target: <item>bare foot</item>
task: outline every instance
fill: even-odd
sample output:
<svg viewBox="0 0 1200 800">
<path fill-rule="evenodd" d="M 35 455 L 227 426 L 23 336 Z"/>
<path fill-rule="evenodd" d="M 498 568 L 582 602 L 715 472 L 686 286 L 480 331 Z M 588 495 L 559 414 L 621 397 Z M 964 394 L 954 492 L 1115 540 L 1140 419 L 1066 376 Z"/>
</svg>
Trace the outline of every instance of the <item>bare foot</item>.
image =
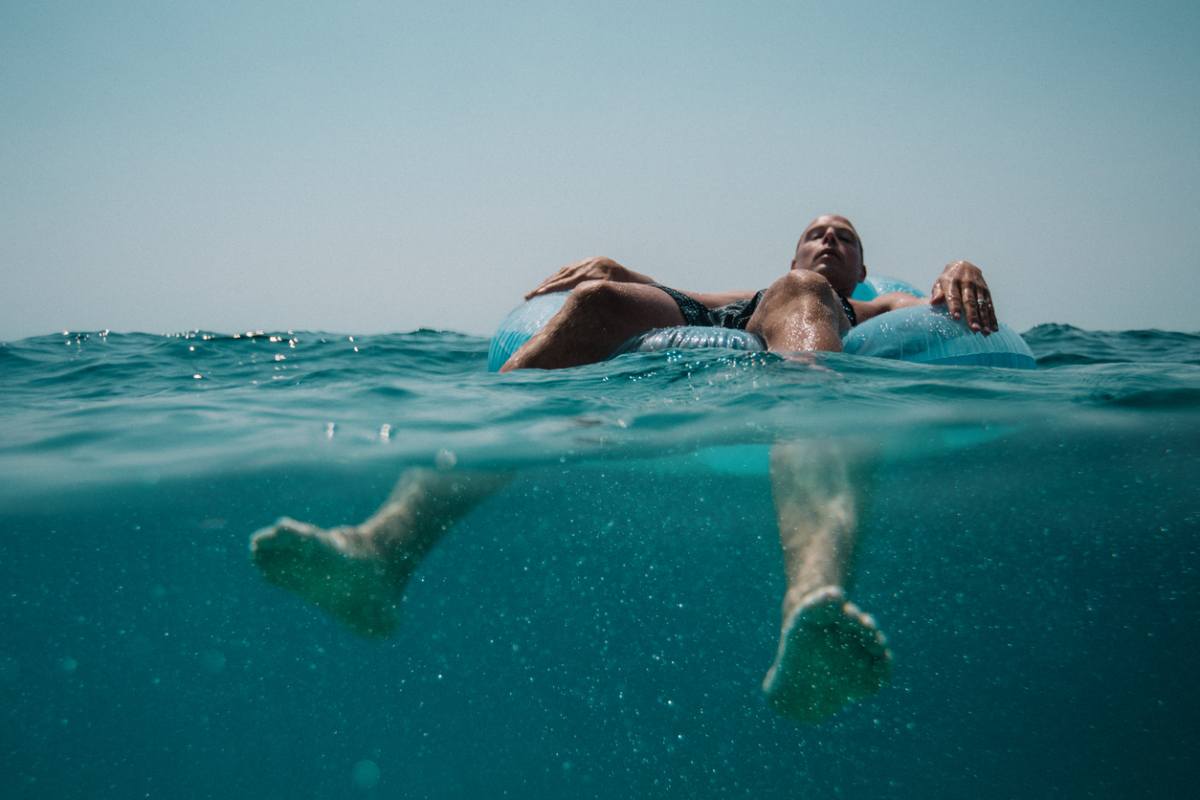
<svg viewBox="0 0 1200 800">
<path fill-rule="evenodd" d="M 359 634 L 371 637 L 388 636 L 398 624 L 398 608 L 403 589 L 412 568 L 382 557 L 356 528 L 348 527 L 327 530 L 284 517 L 274 525 L 260 530 L 252 536 L 250 545 L 252 558 L 269 582 L 294 592 L 331 615 Z"/>
<path fill-rule="evenodd" d="M 873 619 L 847 600 L 841 587 L 826 586 L 805 596 L 785 619 L 777 657 L 764 679 L 763 688 L 769 703 L 780 714 L 805 722 L 818 723 L 853 701 L 874 694 L 889 681 L 892 656 Z"/>
</svg>

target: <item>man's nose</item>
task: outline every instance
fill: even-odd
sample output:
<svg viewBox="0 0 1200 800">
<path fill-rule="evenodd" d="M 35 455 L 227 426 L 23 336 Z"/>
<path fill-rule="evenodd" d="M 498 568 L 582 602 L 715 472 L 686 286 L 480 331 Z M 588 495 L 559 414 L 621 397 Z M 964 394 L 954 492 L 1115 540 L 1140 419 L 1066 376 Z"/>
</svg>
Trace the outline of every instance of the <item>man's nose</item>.
<svg viewBox="0 0 1200 800">
<path fill-rule="evenodd" d="M 822 237 L 822 242 L 836 243 L 837 238 L 836 231 L 831 227 L 827 228 Z"/>
</svg>

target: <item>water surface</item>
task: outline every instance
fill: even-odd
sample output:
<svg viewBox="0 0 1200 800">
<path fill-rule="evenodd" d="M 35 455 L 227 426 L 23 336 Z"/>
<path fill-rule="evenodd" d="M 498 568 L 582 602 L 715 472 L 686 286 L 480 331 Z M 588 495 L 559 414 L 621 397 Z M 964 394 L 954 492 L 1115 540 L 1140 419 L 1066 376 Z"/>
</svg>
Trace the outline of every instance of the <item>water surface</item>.
<svg viewBox="0 0 1200 800">
<path fill-rule="evenodd" d="M 485 372 L 486 339 L 435 331 L 364 337 L 311 332 L 158 335 L 75 332 L 0 344 L 0 792 L 6 797 L 615 797 L 1076 797 L 1183 796 L 1200 779 L 1200 693 L 1191 674 L 1200 608 L 1200 335 L 1157 331 L 1095 332 L 1048 324 L 1026 333 L 1040 370 L 933 367 L 830 354 L 801 365 L 768 355 L 726 352 L 635 354 L 583 369 L 503 375 Z M 852 596 L 887 632 L 897 660 L 892 686 L 818 727 L 799 726 L 770 712 L 757 689 L 775 649 L 783 584 L 766 462 L 772 443 L 816 438 L 837 441 L 866 461 L 864 525 Z M 386 642 L 363 640 L 259 577 L 247 554 L 248 534 L 284 514 L 329 526 L 368 517 L 408 466 L 436 466 L 517 471 L 516 481 L 471 513 L 431 555 L 406 593 L 402 630 Z"/>
</svg>

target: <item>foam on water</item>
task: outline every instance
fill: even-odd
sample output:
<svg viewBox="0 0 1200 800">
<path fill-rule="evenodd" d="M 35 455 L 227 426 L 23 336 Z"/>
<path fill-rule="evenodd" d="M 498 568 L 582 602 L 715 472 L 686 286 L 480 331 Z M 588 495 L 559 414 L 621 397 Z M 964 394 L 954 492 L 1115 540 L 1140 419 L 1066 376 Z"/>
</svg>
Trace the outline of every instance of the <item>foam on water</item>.
<svg viewBox="0 0 1200 800">
<path fill-rule="evenodd" d="M 1152 331 L 1100 333 L 1047 324 L 1025 334 L 1042 367 L 1036 372 L 917 365 L 829 354 L 802 365 L 759 353 L 636 354 L 578 370 L 488 374 L 485 339 L 435 331 L 367 337 L 300 332 L 230 336 L 71 333 L 0 344 L 0 795 L 222 797 L 388 795 L 417 797 L 808 796 L 1183 796 L 1200 778 L 1200 696 L 1187 665 L 1200 644 L 1194 622 L 1200 609 L 1200 335 Z M 766 465 L 772 443 L 817 437 L 842 441 L 869 459 L 862 538 L 851 595 L 886 631 L 896 656 L 893 686 L 817 728 L 800 727 L 771 713 L 757 689 L 775 649 L 783 584 Z M 407 466 L 518 471 L 512 485 L 477 508 L 429 557 L 406 592 L 401 631 L 387 642 L 364 641 L 260 578 L 245 553 L 248 534 L 283 514 L 329 526 L 369 517 Z"/>
</svg>

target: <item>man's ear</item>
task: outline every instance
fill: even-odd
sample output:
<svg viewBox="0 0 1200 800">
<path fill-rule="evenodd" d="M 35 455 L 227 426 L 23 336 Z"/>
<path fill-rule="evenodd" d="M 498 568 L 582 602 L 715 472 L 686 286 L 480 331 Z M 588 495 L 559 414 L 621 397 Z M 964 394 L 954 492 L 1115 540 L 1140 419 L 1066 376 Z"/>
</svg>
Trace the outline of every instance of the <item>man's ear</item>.
<svg viewBox="0 0 1200 800">
<path fill-rule="evenodd" d="M 864 262 L 861 266 L 859 282 L 860 284 L 866 280 L 868 273 L 867 267 Z"/>
</svg>

